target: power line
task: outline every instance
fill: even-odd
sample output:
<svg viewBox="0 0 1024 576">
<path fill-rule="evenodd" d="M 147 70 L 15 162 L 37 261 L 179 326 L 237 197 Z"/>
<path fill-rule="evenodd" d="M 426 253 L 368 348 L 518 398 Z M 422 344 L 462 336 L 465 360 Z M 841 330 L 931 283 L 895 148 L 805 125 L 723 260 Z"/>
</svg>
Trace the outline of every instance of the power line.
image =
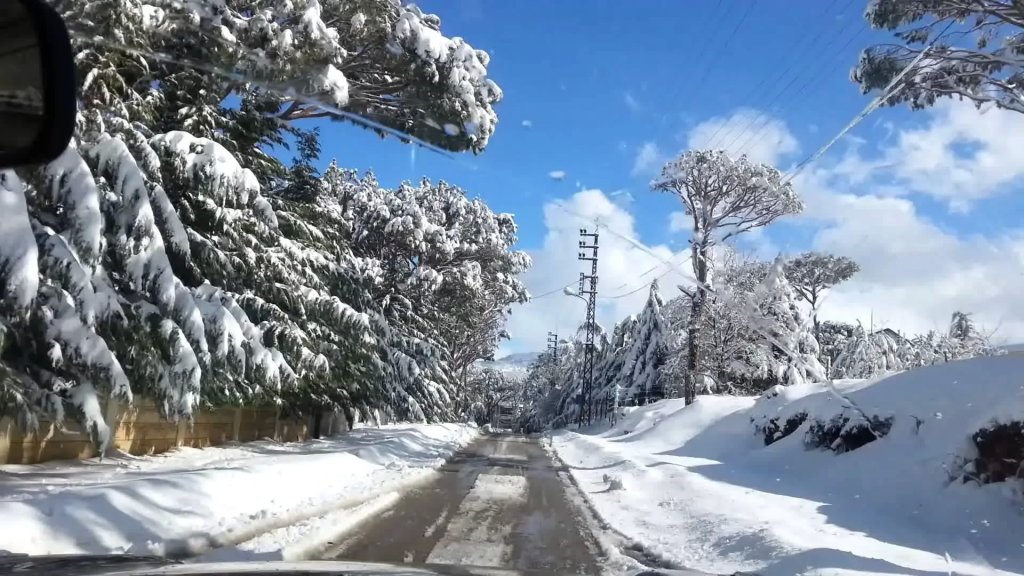
<svg viewBox="0 0 1024 576">
<path fill-rule="evenodd" d="M 807 97 L 818 91 L 816 89 L 804 94 L 805 98 L 797 98 L 810 87 L 816 76 L 821 76 L 824 71 L 833 67 L 835 62 L 836 63 L 843 59 L 845 50 L 856 40 L 862 36 L 868 31 L 864 28 L 860 28 L 859 30 L 849 37 L 843 45 L 835 52 L 836 57 L 831 60 L 826 59 L 819 62 L 820 66 L 816 70 L 819 72 L 810 76 L 797 88 L 795 93 L 789 101 L 793 108 L 799 108 L 799 104 L 807 100 Z M 767 126 L 767 121 L 763 125 L 753 132 L 736 148 L 739 153 L 746 149 Z M 818 82 L 817 86 L 820 89 L 822 83 Z M 765 119 L 770 121 L 770 117 Z"/>
<path fill-rule="evenodd" d="M 900 89 L 899 83 L 925 56 L 930 50 L 938 38 L 955 22 L 951 21 L 939 36 L 925 47 L 917 57 L 897 75 L 893 78 L 880 95 L 876 98 L 856 116 L 834 137 L 814 153 L 801 162 L 782 180 L 783 184 L 788 183 L 808 165 L 819 158 L 840 139 L 872 112 L 878 108 L 890 97 Z"/>
<path fill-rule="evenodd" d="M 776 77 L 774 82 L 770 82 L 771 75 L 766 76 L 759 84 L 745 96 L 744 101 L 749 100 L 764 87 L 766 93 L 774 93 L 779 84 L 793 71 L 797 68 L 798 62 L 794 59 L 784 71 Z M 803 36 L 787 51 L 796 54 L 812 51 L 809 49 L 817 43 L 826 32 L 826 28 L 820 28 L 814 36 Z M 708 148 L 723 148 L 722 143 L 731 135 L 735 134 L 739 127 L 731 124 L 722 135 L 721 139 L 717 141 L 717 146 L 713 144 L 718 133 L 728 124 L 724 121 L 709 141 Z M 753 123 L 759 121 L 764 112 L 758 112 L 742 129 L 744 134 Z M 799 72 L 781 89 L 785 92 L 799 76 Z M 822 15 L 827 17 L 837 4 L 832 2 Z M 850 6 L 854 0 L 848 0 L 843 10 Z M 809 38 L 809 42 L 805 48 L 805 43 Z M 771 88 L 773 83 L 776 88 Z"/>
<path fill-rule="evenodd" d="M 745 0 L 746 9 L 728 35 L 722 46 L 729 46 L 736 35 L 740 28 L 746 20 L 756 3 L 756 0 Z M 708 73 L 711 71 L 721 58 L 725 51 L 724 49 L 712 51 L 712 55 L 707 61 L 703 71 L 694 84 L 699 87 L 703 85 Z M 727 20 L 731 11 L 726 13 L 723 20 Z M 731 7 L 735 4 L 731 1 L 728 7 Z"/>
<path fill-rule="evenodd" d="M 718 0 L 708 17 L 709 25 L 701 29 L 701 38 L 691 53 L 697 53 L 698 57 L 694 64 L 694 70 L 700 63 L 700 59 L 707 55 L 709 61 L 713 56 L 713 52 L 707 49 L 712 39 L 721 17 L 716 17 L 724 1 Z M 693 87 L 701 84 L 709 66 L 702 66 L 702 71 L 693 81 L 677 85 L 670 95 L 668 102 L 675 102 L 681 100 L 685 101 L 684 96 L 688 97 L 692 93 Z M 729 2 L 725 12 L 720 14 L 726 17 L 733 2 Z M 709 23 L 714 17 L 714 24 Z M 697 37 L 694 33 L 691 37 Z"/>
<path fill-rule="evenodd" d="M 537 296 L 531 296 L 529 301 L 531 301 L 546 297 L 562 291 L 577 282 L 576 280 L 573 280 L 560 287 L 543 293 Z"/>
<path fill-rule="evenodd" d="M 807 68 L 811 71 L 798 86 L 796 82 L 802 79 L 799 73 L 793 76 L 787 84 L 763 108 L 756 119 L 750 122 L 743 131 L 736 135 L 724 148 L 730 149 L 749 131 L 750 134 L 737 149 L 743 149 L 761 133 L 766 129 L 771 122 L 774 114 L 779 111 L 781 104 L 788 100 L 785 96 L 795 84 L 796 86 L 795 95 L 806 89 L 810 84 L 824 75 L 825 68 L 832 60 L 842 56 L 844 50 L 858 37 L 865 31 L 865 27 L 857 27 L 842 46 L 837 50 L 826 53 L 831 47 L 835 45 L 852 25 L 852 19 L 837 32 L 830 36 L 830 40 L 816 52 L 826 55 Z"/>
<path fill-rule="evenodd" d="M 632 290 L 628 292 L 612 296 L 601 296 L 600 299 L 609 300 L 620 299 L 634 294 L 645 288 L 649 287 L 651 283 L 643 283 Z M 659 280 L 675 270 L 674 265 L 670 265 L 667 269 L 657 276 L 654 280 Z M 688 256 L 681 262 L 677 265 L 681 265 L 690 259 L 690 255 L 686 255 Z M 655 269 L 661 266 L 660 264 L 654 266 L 651 270 Z"/>
</svg>

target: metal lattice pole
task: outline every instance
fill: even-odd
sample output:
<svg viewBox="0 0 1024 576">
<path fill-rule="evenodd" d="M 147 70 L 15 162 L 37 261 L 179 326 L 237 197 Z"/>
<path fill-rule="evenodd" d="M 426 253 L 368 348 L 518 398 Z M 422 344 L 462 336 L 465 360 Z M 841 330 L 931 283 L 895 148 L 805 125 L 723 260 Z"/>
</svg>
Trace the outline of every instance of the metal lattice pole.
<svg viewBox="0 0 1024 576">
<path fill-rule="evenodd" d="M 580 235 L 578 260 L 591 262 L 591 274 L 580 273 L 579 294 L 587 297 L 587 306 L 585 326 L 584 360 L 580 376 L 583 381 L 580 399 L 580 410 L 578 418 L 578 425 L 590 425 L 592 420 L 593 361 L 595 348 L 594 341 L 596 325 L 596 301 L 598 278 L 597 272 L 598 264 L 598 233 L 589 233 L 585 228 L 580 230 Z"/>
</svg>

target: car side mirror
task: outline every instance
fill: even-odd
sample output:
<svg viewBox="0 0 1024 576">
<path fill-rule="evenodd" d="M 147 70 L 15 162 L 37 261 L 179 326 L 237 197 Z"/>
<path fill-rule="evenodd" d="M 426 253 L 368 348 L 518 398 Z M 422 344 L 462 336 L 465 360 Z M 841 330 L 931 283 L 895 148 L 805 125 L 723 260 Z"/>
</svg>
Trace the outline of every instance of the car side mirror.
<svg viewBox="0 0 1024 576">
<path fill-rule="evenodd" d="M 74 130 L 76 111 L 76 89 L 72 52 L 67 28 L 59 14 L 43 0 L 5 0 L 0 3 L 0 169 L 49 162 L 59 156 L 70 142 Z"/>
</svg>

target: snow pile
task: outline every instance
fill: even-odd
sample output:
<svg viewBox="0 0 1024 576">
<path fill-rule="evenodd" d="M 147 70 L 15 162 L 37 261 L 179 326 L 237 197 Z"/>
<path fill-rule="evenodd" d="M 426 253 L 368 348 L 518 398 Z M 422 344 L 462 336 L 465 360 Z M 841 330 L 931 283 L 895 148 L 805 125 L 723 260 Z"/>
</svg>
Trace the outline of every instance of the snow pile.
<svg viewBox="0 0 1024 576">
<path fill-rule="evenodd" d="M 364 502 L 422 479 L 478 434 L 475 427 L 439 424 L 435 425 L 403 425 L 359 429 L 336 438 L 288 444 L 266 441 L 200 450 L 184 448 L 154 457 L 117 457 L 99 461 L 1 466 L 0 476 L 0 550 L 36 554 L 81 553 L 116 553 L 190 555 L 253 539 L 256 549 L 271 550 L 291 544 L 305 533 L 283 528 L 319 516 L 343 515 Z M 258 537 L 270 531 L 275 538 Z M 306 522 L 307 531 L 318 529 Z"/>
<path fill-rule="evenodd" d="M 634 410 L 601 435 L 558 434 L 552 444 L 602 517 L 615 528 L 668 562 L 710 572 L 755 571 L 762 575 L 885 573 L 1024 574 L 1024 502 L 1019 478 L 982 484 L 974 474 L 979 462 L 986 462 L 973 438 L 1004 423 L 1024 420 L 1024 357 L 998 356 L 931 366 L 875 380 L 853 380 L 775 388 L 758 398 L 702 396 L 689 408 L 681 400 L 668 400 Z M 778 427 L 768 442 L 764 431 L 774 419 Z M 798 423 L 784 424 L 801 414 Z"/>
</svg>

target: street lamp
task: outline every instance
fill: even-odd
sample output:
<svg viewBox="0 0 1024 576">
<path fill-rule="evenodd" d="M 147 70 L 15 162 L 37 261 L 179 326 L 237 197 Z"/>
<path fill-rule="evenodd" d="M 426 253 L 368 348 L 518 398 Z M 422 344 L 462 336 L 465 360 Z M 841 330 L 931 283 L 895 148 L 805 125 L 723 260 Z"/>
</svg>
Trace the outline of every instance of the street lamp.
<svg viewBox="0 0 1024 576">
<path fill-rule="evenodd" d="M 568 287 L 563 287 L 563 293 L 564 295 L 578 298 L 584 302 L 584 303 L 588 303 L 587 299 L 585 298 L 576 291 Z"/>
<path fill-rule="evenodd" d="M 585 298 L 578 292 L 567 286 L 563 288 L 563 293 L 565 296 L 569 296 L 577 298 L 584 302 L 589 307 L 589 301 Z M 584 407 L 584 393 L 582 386 L 579 392 L 580 398 L 579 405 L 580 413 L 582 414 Z M 583 281 L 581 277 L 581 286 Z"/>
</svg>

